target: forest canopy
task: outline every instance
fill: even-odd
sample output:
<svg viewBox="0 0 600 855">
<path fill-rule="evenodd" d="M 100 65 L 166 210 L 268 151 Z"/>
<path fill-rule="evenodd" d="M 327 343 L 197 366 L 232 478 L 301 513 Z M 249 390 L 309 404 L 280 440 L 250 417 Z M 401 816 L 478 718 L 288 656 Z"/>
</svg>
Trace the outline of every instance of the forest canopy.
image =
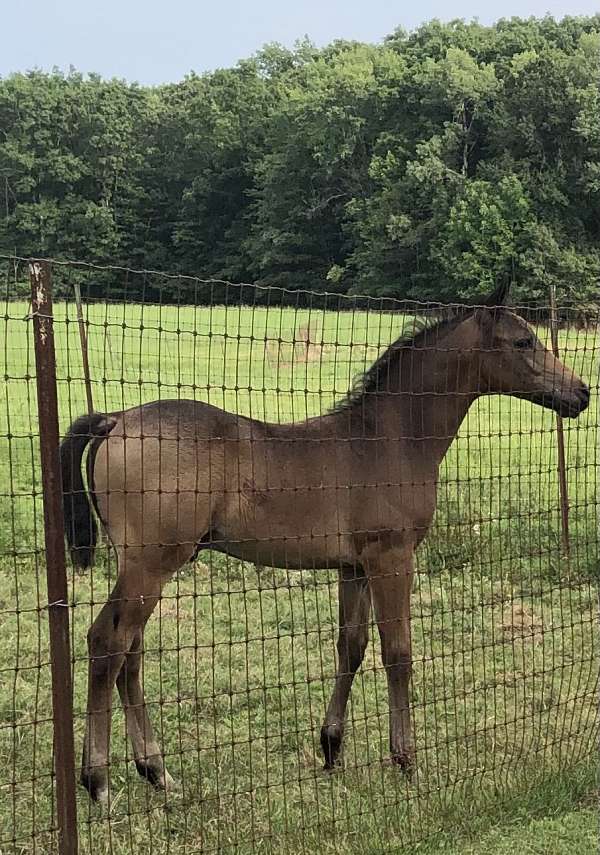
<svg viewBox="0 0 600 855">
<path fill-rule="evenodd" d="M 92 75 L 32 72 L 0 78 L 0 252 L 73 259 L 303 289 L 418 299 L 474 299 L 490 290 L 499 277 L 511 276 L 516 300 L 545 302 L 552 283 L 560 299 L 588 305 L 597 299 L 600 274 L 600 17 L 501 20 L 494 25 L 433 21 L 410 33 L 398 29 L 378 45 L 339 41 L 319 49 L 306 40 L 290 50 L 273 43 L 235 66 L 153 88 Z"/>
</svg>

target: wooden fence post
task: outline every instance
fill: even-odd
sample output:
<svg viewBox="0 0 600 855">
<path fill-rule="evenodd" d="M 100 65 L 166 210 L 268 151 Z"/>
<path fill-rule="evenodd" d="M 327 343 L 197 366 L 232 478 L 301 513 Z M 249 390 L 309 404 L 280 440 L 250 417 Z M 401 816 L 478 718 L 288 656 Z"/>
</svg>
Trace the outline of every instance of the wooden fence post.
<svg viewBox="0 0 600 855">
<path fill-rule="evenodd" d="M 29 264 L 33 319 L 44 516 L 44 521 L 52 693 L 57 813 L 60 855 L 77 855 L 78 844 L 77 835 L 73 717 L 72 661 L 69 628 L 69 614 L 62 499 L 62 484 L 59 453 L 59 433 L 56 367 L 52 307 L 51 269 L 48 262 L 32 260 Z"/>
</svg>

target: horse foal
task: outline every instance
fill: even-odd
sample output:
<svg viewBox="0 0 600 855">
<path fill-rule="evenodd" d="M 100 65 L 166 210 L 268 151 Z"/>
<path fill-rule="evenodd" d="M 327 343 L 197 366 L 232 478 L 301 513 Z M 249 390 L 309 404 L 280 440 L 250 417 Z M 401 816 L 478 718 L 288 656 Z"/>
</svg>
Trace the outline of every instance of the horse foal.
<svg viewBox="0 0 600 855">
<path fill-rule="evenodd" d="M 292 424 L 270 424 L 227 412 L 204 403 L 186 400 L 158 401 L 122 412 L 81 417 L 73 423 L 61 446 L 66 536 L 76 565 L 90 566 L 97 535 L 93 506 L 118 557 L 118 577 L 112 593 L 89 631 L 88 709 L 81 779 L 93 799 L 107 799 L 111 709 L 114 684 L 119 690 L 138 772 L 157 788 L 173 787 L 146 710 L 140 677 L 143 630 L 172 574 L 201 550 L 214 549 L 259 565 L 287 568 L 337 568 L 339 575 L 338 669 L 320 737 L 327 769 L 333 767 L 341 750 L 348 695 L 366 648 L 371 605 L 377 622 L 388 686 L 391 760 L 409 772 L 415 756 L 409 693 L 412 667 L 410 609 L 414 551 L 427 532 L 434 514 L 439 466 L 471 404 L 482 394 L 502 393 L 524 398 L 574 418 L 587 407 L 590 392 L 584 382 L 545 349 L 525 322 L 505 308 L 480 307 L 396 341 L 375 362 L 347 398 L 324 416 Z M 81 471 L 84 452 L 89 442 L 86 489 Z M 505 295 L 499 291 L 489 299 L 497 306 Z"/>
</svg>

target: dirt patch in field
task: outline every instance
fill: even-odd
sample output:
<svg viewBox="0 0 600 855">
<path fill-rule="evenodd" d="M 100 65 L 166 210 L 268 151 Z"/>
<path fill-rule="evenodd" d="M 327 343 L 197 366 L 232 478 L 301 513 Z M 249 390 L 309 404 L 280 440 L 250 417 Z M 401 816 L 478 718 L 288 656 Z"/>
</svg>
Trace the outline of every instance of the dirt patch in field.
<svg viewBox="0 0 600 855">
<path fill-rule="evenodd" d="M 505 641 L 511 641 L 519 638 L 525 640 L 530 640 L 536 642 L 541 640 L 544 628 L 542 619 L 525 606 L 519 604 L 515 604 L 505 610 L 499 629 Z"/>
<path fill-rule="evenodd" d="M 280 366 L 289 366 L 300 363 L 307 363 L 321 361 L 324 355 L 331 351 L 332 345 L 323 343 L 321 333 L 316 329 L 305 323 L 293 334 L 293 341 L 267 340 L 265 347 L 265 351 L 267 362 L 271 367 Z"/>
</svg>

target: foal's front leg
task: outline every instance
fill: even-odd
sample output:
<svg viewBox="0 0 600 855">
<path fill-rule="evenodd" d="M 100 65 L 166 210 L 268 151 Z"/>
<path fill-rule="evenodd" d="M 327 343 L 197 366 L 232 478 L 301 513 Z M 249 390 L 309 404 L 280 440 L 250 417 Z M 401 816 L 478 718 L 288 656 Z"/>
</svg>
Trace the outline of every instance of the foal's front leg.
<svg viewBox="0 0 600 855">
<path fill-rule="evenodd" d="M 376 619 L 381 639 L 382 659 L 388 681 L 390 744 L 391 760 L 407 772 L 413 771 L 415 750 L 412 730 L 410 704 L 410 683 L 412 667 L 410 615 L 410 599 L 413 575 L 413 547 L 407 546 L 385 549 L 369 547 L 364 563 L 371 589 Z"/>
<path fill-rule="evenodd" d="M 367 581 L 361 570 L 340 571 L 338 588 L 339 594 L 339 632 L 337 645 L 338 655 L 338 664 L 334 689 L 321 730 L 321 744 L 325 759 L 325 770 L 332 769 L 341 750 L 347 704 L 355 674 L 362 663 L 368 640 L 368 629 L 370 609 L 370 597 Z"/>
</svg>

